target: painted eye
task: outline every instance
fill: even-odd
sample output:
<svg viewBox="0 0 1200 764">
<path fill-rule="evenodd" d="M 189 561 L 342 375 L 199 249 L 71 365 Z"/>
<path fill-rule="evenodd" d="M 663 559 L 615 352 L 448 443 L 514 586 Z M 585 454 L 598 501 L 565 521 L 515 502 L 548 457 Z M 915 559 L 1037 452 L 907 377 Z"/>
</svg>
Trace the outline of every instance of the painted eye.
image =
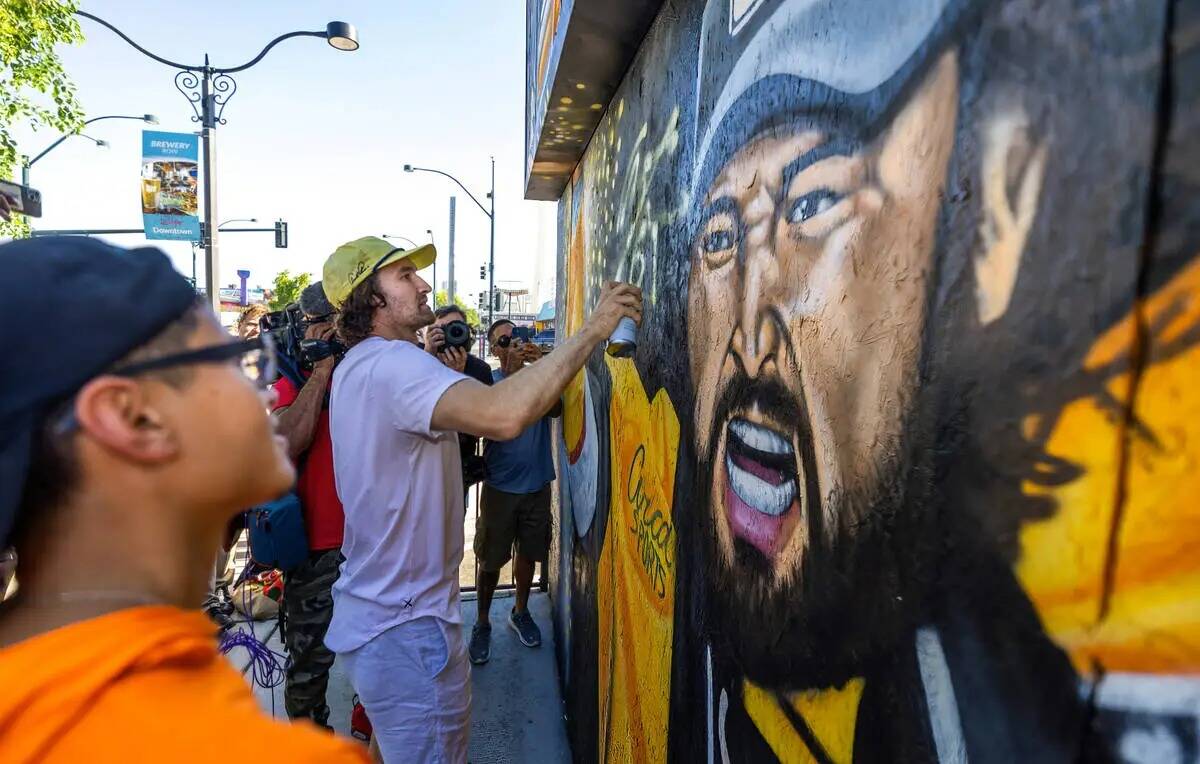
<svg viewBox="0 0 1200 764">
<path fill-rule="evenodd" d="M 698 236 L 695 245 L 696 251 L 703 259 L 708 269 L 716 269 L 722 267 L 732 259 L 739 245 L 740 229 L 737 218 L 728 211 L 717 211 L 710 216 Z"/>
<path fill-rule="evenodd" d="M 732 229 L 719 229 L 708 233 L 704 236 L 701 242 L 702 249 L 707 253 L 717 253 L 731 248 L 734 244 L 734 233 Z"/>
<path fill-rule="evenodd" d="M 819 189 L 808 193 L 796 199 L 792 204 L 788 217 L 789 224 L 800 224 L 830 209 L 841 200 L 842 196 L 828 189 Z"/>
</svg>

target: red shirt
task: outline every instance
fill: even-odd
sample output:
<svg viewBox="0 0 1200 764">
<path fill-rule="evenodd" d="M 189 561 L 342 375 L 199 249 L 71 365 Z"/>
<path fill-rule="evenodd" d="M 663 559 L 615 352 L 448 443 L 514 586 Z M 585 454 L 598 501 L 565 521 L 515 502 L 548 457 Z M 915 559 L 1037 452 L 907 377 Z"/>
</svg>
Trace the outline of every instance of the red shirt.
<svg viewBox="0 0 1200 764">
<path fill-rule="evenodd" d="M 296 490 L 302 504 L 310 550 L 317 551 L 340 548 L 343 542 L 344 524 L 344 514 L 342 505 L 337 495 L 334 478 L 332 441 L 330 432 L 328 407 L 322 407 L 313 439 L 299 474 Z M 278 398 L 276 410 L 289 406 L 296 400 L 300 390 L 286 377 L 281 377 L 273 386 Z"/>
</svg>

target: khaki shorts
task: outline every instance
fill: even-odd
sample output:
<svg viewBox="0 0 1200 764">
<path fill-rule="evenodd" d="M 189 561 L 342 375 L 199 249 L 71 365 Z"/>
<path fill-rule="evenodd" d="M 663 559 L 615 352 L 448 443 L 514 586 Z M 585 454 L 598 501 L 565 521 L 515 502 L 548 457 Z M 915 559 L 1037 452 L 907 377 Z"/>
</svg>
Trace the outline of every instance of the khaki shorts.
<svg viewBox="0 0 1200 764">
<path fill-rule="evenodd" d="M 473 548 L 481 570 L 498 573 L 512 557 L 514 543 L 518 554 L 531 561 L 544 563 L 547 559 L 552 525 L 550 510 L 550 485 L 537 492 L 529 494 L 513 494 L 498 490 L 485 483 L 482 490 L 481 507 L 477 522 Z"/>
</svg>

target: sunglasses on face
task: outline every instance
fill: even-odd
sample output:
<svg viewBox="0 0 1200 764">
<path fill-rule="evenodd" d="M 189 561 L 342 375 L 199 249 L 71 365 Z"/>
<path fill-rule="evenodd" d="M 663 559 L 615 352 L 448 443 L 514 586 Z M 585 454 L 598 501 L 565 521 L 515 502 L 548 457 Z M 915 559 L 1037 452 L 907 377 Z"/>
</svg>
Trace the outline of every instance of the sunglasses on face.
<svg viewBox="0 0 1200 764">
<path fill-rule="evenodd" d="M 167 368 L 208 363 L 225 363 L 236 359 L 243 374 L 260 390 L 264 390 L 272 384 L 278 375 L 276 347 L 270 333 L 264 333 L 255 338 L 238 342 L 226 343 L 160 357 L 119 367 L 104 373 L 115 376 L 130 377 Z M 55 430 L 61 434 L 75 429 L 79 425 L 74 413 L 74 394 L 62 406 L 62 415 L 55 425 Z"/>
<path fill-rule="evenodd" d="M 270 333 L 264 333 L 255 338 L 239 342 L 227 343 L 165 356 L 116 368 L 107 373 L 117 376 L 130 377 L 153 371 L 174 367 L 207 363 L 222 363 L 237 359 L 242 373 L 261 389 L 266 389 L 277 377 L 277 357 L 275 345 Z"/>
</svg>

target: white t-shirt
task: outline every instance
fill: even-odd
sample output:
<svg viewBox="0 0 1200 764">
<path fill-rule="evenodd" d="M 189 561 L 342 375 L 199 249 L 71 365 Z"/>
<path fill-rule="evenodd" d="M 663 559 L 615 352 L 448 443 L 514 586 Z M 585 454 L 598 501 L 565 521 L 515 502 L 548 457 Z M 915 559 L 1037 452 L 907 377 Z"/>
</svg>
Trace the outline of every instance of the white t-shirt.
<svg viewBox="0 0 1200 764">
<path fill-rule="evenodd" d="M 458 434 L 430 429 L 433 410 L 446 389 L 468 377 L 452 370 L 411 342 L 372 337 L 351 348 L 334 372 L 330 416 L 336 489 L 345 511 L 344 561 L 333 589 L 334 610 L 324 643 L 338 654 L 356 649 L 395 625 L 426 614 L 450 623 L 461 623 L 458 574 L 464 548 L 464 507 Z"/>
</svg>

